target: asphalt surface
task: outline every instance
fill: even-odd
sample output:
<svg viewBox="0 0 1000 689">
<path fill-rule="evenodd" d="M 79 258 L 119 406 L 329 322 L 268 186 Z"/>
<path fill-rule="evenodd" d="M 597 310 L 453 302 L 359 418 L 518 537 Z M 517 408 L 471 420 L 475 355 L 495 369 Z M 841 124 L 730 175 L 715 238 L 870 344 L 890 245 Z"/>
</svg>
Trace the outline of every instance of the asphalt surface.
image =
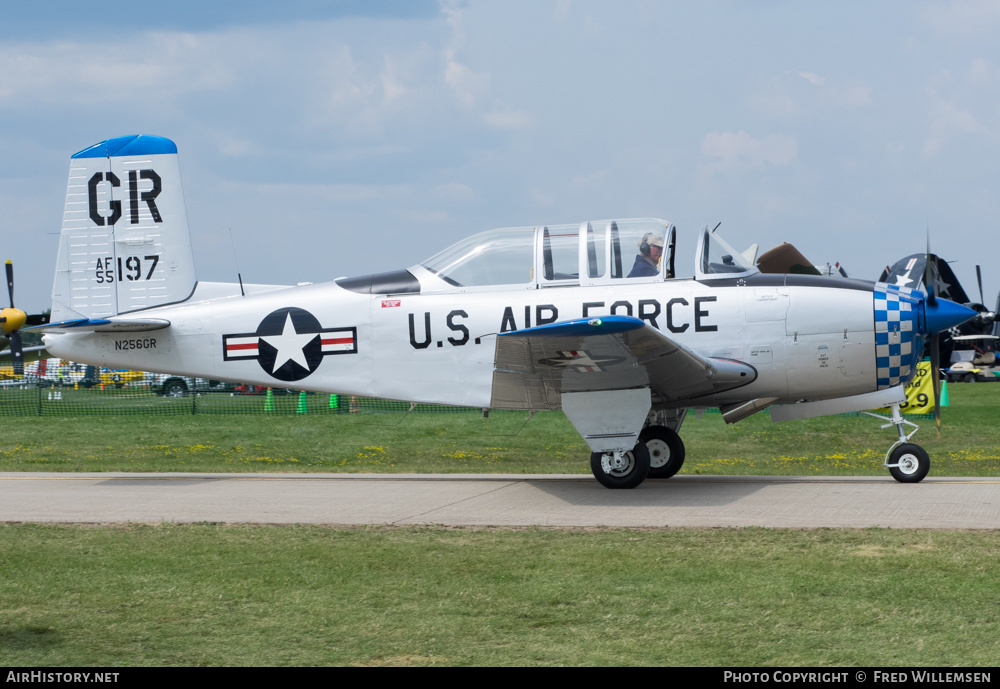
<svg viewBox="0 0 1000 689">
<path fill-rule="evenodd" d="M 185 522 L 515 526 L 610 527 L 851 527 L 1000 529 L 1000 478 L 929 478 L 918 484 L 900 484 L 888 477 L 793 477 L 677 476 L 668 480 L 649 480 L 635 490 L 608 490 L 586 475 L 191 474 L 75 473 L 0 473 L 0 522 Z"/>
</svg>

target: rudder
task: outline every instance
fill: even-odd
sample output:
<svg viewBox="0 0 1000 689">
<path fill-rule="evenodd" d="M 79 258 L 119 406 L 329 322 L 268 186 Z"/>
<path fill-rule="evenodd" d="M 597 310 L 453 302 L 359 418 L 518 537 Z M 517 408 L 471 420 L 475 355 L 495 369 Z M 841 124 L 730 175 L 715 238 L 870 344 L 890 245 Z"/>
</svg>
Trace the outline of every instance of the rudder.
<svg viewBox="0 0 1000 689">
<path fill-rule="evenodd" d="M 110 139 L 76 153 L 71 158 L 64 216 L 52 298 L 52 322 L 84 317 L 101 318 L 182 301 L 190 296 L 196 284 L 194 265 L 175 143 L 162 137 L 139 135 Z"/>
</svg>

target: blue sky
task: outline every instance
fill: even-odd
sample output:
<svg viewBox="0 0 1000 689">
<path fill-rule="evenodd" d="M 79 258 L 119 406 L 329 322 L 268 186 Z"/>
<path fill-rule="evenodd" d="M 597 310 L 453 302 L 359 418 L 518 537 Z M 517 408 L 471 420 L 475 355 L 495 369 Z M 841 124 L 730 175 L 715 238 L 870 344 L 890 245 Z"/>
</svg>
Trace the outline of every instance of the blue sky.
<svg viewBox="0 0 1000 689">
<path fill-rule="evenodd" d="M 970 295 L 975 293 L 975 264 L 982 263 L 990 306 L 1000 288 L 1000 262 L 992 262 L 1000 225 L 1000 47 L 1000 2 L 690 2 L 554 0 L 343 2 L 19 3 L 0 8 L 0 202 L 6 210 L 2 254 L 16 263 L 18 304 L 32 312 L 48 306 L 70 154 L 109 137 L 138 133 L 162 135 L 177 142 L 200 279 L 233 281 L 238 260 L 245 281 L 295 283 L 411 266 L 467 234 L 492 227 L 562 223 L 613 217 L 662 217 L 679 225 L 679 269 L 689 274 L 697 229 L 722 221 L 720 231 L 737 247 L 791 242 L 816 262 L 840 261 L 852 276 L 875 279 L 885 265 L 924 248 L 929 226 L 933 250 L 950 260 Z"/>
</svg>

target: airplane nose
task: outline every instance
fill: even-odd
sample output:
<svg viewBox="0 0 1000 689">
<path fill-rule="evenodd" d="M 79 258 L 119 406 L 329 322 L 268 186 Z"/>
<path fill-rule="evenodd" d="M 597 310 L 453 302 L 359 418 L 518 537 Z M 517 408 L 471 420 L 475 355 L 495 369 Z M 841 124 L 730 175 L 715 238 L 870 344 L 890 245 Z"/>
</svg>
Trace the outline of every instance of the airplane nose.
<svg viewBox="0 0 1000 689">
<path fill-rule="evenodd" d="M 967 307 L 945 299 L 937 298 L 932 302 L 924 298 L 925 325 L 928 333 L 938 333 L 956 326 L 976 316 L 976 312 Z"/>
</svg>

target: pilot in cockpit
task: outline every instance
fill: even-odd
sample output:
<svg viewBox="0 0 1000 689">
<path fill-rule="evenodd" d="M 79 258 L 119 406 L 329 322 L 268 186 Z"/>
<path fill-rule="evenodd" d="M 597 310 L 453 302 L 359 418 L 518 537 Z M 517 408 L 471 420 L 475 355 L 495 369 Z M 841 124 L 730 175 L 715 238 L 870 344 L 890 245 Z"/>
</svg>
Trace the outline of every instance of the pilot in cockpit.
<svg viewBox="0 0 1000 689">
<path fill-rule="evenodd" d="M 633 267 L 627 277 L 644 277 L 655 276 L 659 274 L 659 262 L 663 252 L 664 242 L 660 236 L 653 232 L 648 232 L 639 240 L 639 253 L 636 257 Z"/>
</svg>

